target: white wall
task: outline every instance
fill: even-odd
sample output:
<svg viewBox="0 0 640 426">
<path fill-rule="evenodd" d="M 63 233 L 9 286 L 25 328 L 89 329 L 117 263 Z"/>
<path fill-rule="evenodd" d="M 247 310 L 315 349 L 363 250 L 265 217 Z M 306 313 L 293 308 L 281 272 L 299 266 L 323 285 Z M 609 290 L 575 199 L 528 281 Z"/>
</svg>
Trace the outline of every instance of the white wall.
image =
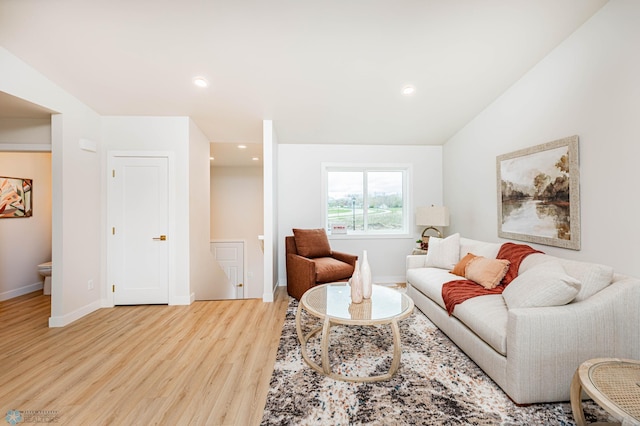
<svg viewBox="0 0 640 426">
<path fill-rule="evenodd" d="M 282 144 L 278 146 L 279 164 L 278 188 L 279 192 L 279 225 L 278 240 L 281 244 L 279 268 L 279 281 L 286 284 L 286 271 L 284 251 L 284 237 L 292 234 L 292 228 L 322 228 L 321 177 L 321 162 L 340 163 L 399 163 L 412 165 L 412 174 L 413 190 L 411 194 L 410 218 L 413 225 L 415 207 L 434 204 L 442 206 L 442 146 L 387 146 Z M 423 229 L 411 225 L 412 236 L 397 238 L 372 238 L 354 237 L 334 239 L 330 240 L 332 249 L 359 255 L 366 249 L 374 280 L 380 282 L 405 281 L 405 257 L 410 253 Z"/>
<path fill-rule="evenodd" d="M 263 169 L 259 167 L 217 167 L 211 166 L 211 240 L 243 240 L 245 244 L 245 273 L 246 279 L 244 283 L 245 293 L 245 298 L 261 298 L 263 294 L 264 280 L 264 257 L 258 235 L 263 235 Z"/>
<path fill-rule="evenodd" d="M 546 246 L 536 246 L 548 253 L 563 257 L 609 264 L 620 272 L 640 276 L 640 270 L 635 243 L 640 240 L 640 228 L 637 217 L 640 206 L 636 185 L 640 178 L 638 170 L 640 122 L 640 56 L 637 49 L 640 44 L 640 2 L 629 0 L 612 0 L 496 101 L 447 142 L 444 148 L 445 202 L 452 214 L 450 231 L 456 231 L 465 236 L 490 241 L 497 241 L 497 221 L 496 156 L 519 149 L 577 134 L 580 140 L 581 227 L 582 251 L 575 251 Z"/>
<path fill-rule="evenodd" d="M 205 292 L 207 287 L 214 285 L 214 281 L 220 277 L 220 273 L 224 273 L 211 254 L 209 242 L 210 228 L 210 162 L 209 158 L 210 144 L 206 137 L 193 121 L 189 119 L 189 209 L 190 283 L 192 299 L 203 300 L 197 294 Z"/>
<path fill-rule="evenodd" d="M 264 214 L 264 286 L 263 301 L 271 303 L 274 299 L 274 291 L 279 284 L 278 276 L 279 254 L 280 240 L 278 235 L 280 206 L 278 194 L 280 190 L 279 183 L 280 164 L 277 133 L 271 120 L 263 120 L 263 164 L 264 186 L 263 192 L 264 202 L 263 210 Z"/>
<path fill-rule="evenodd" d="M 112 117 L 103 117 L 103 140 L 109 151 L 152 151 L 170 154 L 169 170 L 170 202 L 173 202 L 173 207 L 169 213 L 170 221 L 173 230 L 167 237 L 172 239 L 174 252 L 174 262 L 170 266 L 170 285 L 169 304 L 187 304 L 191 303 L 189 242 L 190 232 L 189 148 L 190 144 L 189 137 L 190 121 L 188 117 Z M 202 183 L 206 189 L 207 180 Z M 208 229 L 202 231 L 207 235 Z M 208 160 L 208 149 L 205 156 Z M 106 186 L 103 191 L 106 195 Z"/>
<path fill-rule="evenodd" d="M 52 116 L 51 127 L 52 163 L 52 258 L 54 265 L 54 273 L 52 277 L 52 304 L 49 325 L 62 326 L 100 307 L 100 296 L 98 291 L 87 289 L 87 280 L 94 279 L 97 283 L 101 277 L 100 261 L 102 244 L 101 219 L 102 210 L 101 173 L 102 146 L 98 143 L 98 152 L 91 153 L 79 149 L 79 140 L 83 138 L 100 142 L 101 121 L 99 115 L 57 86 L 44 76 L 4 49 L 0 47 L 0 91 L 60 113 Z"/>
<path fill-rule="evenodd" d="M 7 177 L 28 178 L 33 180 L 32 200 L 33 216 L 28 218 L 8 218 L 0 219 L 0 274 L 0 301 L 19 296 L 42 288 L 43 278 L 37 273 L 37 265 L 41 263 L 51 261 L 51 242 L 52 238 L 51 217 L 51 153 L 6 153 L 0 152 L 0 175 Z"/>
<path fill-rule="evenodd" d="M 51 118 L 0 118 L 0 150 L 6 151 L 21 150 L 27 148 L 30 150 L 51 150 Z"/>
</svg>

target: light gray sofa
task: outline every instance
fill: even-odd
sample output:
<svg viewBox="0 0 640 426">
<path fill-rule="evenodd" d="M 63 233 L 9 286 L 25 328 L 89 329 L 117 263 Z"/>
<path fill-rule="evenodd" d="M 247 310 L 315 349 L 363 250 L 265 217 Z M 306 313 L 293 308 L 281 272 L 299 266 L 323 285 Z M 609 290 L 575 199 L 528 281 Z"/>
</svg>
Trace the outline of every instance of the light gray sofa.
<svg viewBox="0 0 640 426">
<path fill-rule="evenodd" d="M 456 306 L 451 317 L 446 311 L 441 292 L 443 283 L 464 278 L 449 273 L 449 269 L 427 267 L 427 255 L 412 255 L 407 257 L 407 292 L 421 311 L 499 385 L 514 402 L 521 404 L 562 401 L 568 401 L 572 376 L 580 364 L 587 359 L 606 357 L 640 359 L 640 280 L 614 273 L 611 267 L 596 264 L 562 259 L 544 254 L 531 254 L 520 264 L 519 277 L 529 270 L 529 280 L 548 262 L 560 263 L 567 275 L 580 281 L 579 292 L 570 303 L 555 306 L 517 307 L 510 309 L 505 300 L 507 294 L 486 295 L 470 299 Z M 459 238 L 459 260 L 469 253 L 494 259 L 502 244 Z M 513 294 L 519 287 L 513 286 Z M 514 280 L 507 288 L 514 285 Z"/>
</svg>

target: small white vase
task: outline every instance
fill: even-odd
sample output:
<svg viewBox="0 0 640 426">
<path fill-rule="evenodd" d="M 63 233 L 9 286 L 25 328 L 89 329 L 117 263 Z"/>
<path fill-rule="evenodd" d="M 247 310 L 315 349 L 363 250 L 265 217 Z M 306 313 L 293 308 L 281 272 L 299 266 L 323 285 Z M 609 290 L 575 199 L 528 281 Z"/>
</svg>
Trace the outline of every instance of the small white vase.
<svg viewBox="0 0 640 426">
<path fill-rule="evenodd" d="M 363 298 L 367 299 L 371 298 L 372 292 L 372 278 L 370 266 L 368 262 L 367 253 L 364 249 L 363 254 L 362 263 L 360 269 L 361 269 L 360 274 L 361 272 L 362 286 Z"/>
<path fill-rule="evenodd" d="M 362 283 L 361 274 L 358 261 L 356 260 L 354 271 L 352 276 L 350 280 L 349 279 L 351 297 L 352 303 L 357 304 L 363 302 L 363 290 Z"/>
</svg>

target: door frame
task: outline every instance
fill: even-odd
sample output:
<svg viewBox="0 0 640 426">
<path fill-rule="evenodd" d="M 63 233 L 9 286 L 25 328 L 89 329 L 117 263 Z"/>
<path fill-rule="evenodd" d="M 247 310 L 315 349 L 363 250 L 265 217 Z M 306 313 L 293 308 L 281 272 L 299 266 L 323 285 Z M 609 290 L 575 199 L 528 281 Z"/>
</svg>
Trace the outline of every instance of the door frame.
<svg viewBox="0 0 640 426">
<path fill-rule="evenodd" d="M 166 158 L 168 166 L 167 174 L 168 182 L 168 207 L 167 211 L 168 219 L 168 236 L 167 240 L 168 248 L 168 277 L 169 305 L 178 304 L 175 295 L 176 291 L 176 231 L 175 208 L 175 191 L 176 193 L 174 154 L 168 151 L 118 151 L 107 151 L 106 190 L 107 193 L 105 234 L 107 243 L 106 258 L 106 278 L 104 292 L 105 307 L 114 307 L 114 295 L 112 291 L 113 280 L 111 270 L 109 266 L 113 258 L 113 252 L 114 248 L 109 237 L 111 234 L 112 222 L 110 206 L 112 194 L 111 184 L 109 179 L 114 166 L 113 162 L 115 158 L 129 157 L 156 158 Z"/>
</svg>

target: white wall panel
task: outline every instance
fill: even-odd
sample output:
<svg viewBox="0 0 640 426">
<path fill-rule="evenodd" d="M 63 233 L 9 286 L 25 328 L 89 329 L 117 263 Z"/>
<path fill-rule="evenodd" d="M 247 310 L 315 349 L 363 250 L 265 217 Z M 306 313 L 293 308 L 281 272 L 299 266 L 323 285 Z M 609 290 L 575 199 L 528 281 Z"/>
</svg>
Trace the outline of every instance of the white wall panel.
<svg viewBox="0 0 640 426">
<path fill-rule="evenodd" d="M 385 146 L 282 144 L 279 147 L 279 232 L 278 239 L 281 243 L 279 269 L 280 283 L 286 283 L 286 275 L 284 249 L 284 237 L 292 234 L 292 228 L 320 228 L 324 226 L 322 222 L 322 198 L 321 193 L 322 163 L 399 163 L 412 165 L 413 190 L 411 194 L 412 207 L 409 215 L 413 224 L 415 207 L 434 204 L 442 206 L 442 146 Z M 411 226 L 413 235 L 407 237 L 385 238 L 358 237 L 334 239 L 330 241 L 334 250 L 347 252 L 361 256 L 363 250 L 367 250 L 374 280 L 379 281 L 403 281 L 405 274 L 405 259 L 415 245 L 415 241 L 422 232 L 422 228 Z"/>
<path fill-rule="evenodd" d="M 640 199 L 635 188 L 640 178 L 638 166 L 640 125 L 640 57 L 637 52 L 640 35 L 640 2 L 625 0 L 611 1 L 483 112 L 449 140 L 444 147 L 445 202 L 451 210 L 451 230 L 468 237 L 497 242 L 497 196 L 495 162 L 498 155 L 577 134 L 580 139 L 580 162 L 582 249 L 577 251 L 538 245 L 541 250 L 553 255 L 611 265 L 619 272 L 640 276 L 640 271 L 635 244 L 640 238 L 640 228 L 637 217 L 640 210 Z"/>
</svg>

